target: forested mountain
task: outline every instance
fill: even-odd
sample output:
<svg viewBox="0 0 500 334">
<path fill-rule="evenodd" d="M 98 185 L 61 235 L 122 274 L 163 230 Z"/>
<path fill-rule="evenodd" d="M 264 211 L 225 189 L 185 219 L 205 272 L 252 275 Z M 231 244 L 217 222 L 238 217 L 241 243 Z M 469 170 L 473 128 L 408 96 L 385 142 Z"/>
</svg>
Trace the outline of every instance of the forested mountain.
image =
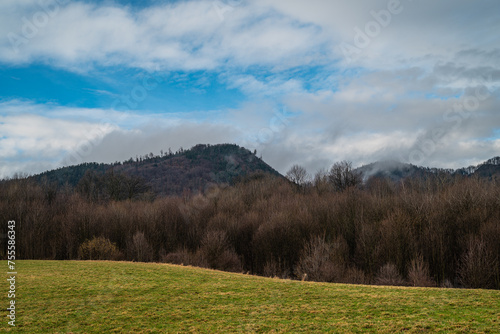
<svg viewBox="0 0 500 334">
<path fill-rule="evenodd" d="M 500 175 L 500 157 L 495 157 L 484 162 L 476 166 L 471 166 L 462 168 L 455 170 L 449 169 L 422 167 L 416 166 L 411 164 L 394 161 L 381 161 L 369 164 L 355 169 L 355 172 L 360 173 L 365 181 L 372 177 L 385 178 L 397 182 L 407 178 L 428 178 L 436 175 L 449 176 L 455 176 L 459 175 L 464 176 L 476 176 L 480 178 L 484 178 L 490 180 L 499 179 Z"/>
<path fill-rule="evenodd" d="M 493 179 L 498 179 L 500 176 L 500 156 L 497 156 L 486 161 L 476 166 L 471 166 L 464 168 L 459 169 L 454 172 L 462 175 L 477 175 L 482 178 Z"/>
<path fill-rule="evenodd" d="M 367 181 L 368 179 L 373 177 L 380 178 L 385 178 L 396 182 L 409 177 L 421 176 L 425 175 L 424 168 L 419 167 L 409 164 L 393 161 L 387 160 L 389 161 L 380 161 L 368 164 L 361 167 L 355 169 L 354 171 L 362 175 L 363 181 Z"/>
<path fill-rule="evenodd" d="M 262 172 L 280 176 L 280 174 L 253 153 L 246 149 L 233 144 L 207 145 L 199 144 L 188 150 L 181 149 L 174 153 L 169 152 L 156 155 L 150 154 L 120 163 L 108 164 L 86 163 L 75 166 L 64 167 L 31 177 L 39 182 L 59 187 L 67 185 L 89 192 L 91 187 L 108 186 L 122 187 L 125 197 L 132 197 L 138 192 L 150 191 L 154 194 L 160 196 L 202 192 L 211 184 L 231 184 L 237 179 L 255 173 Z"/>
</svg>

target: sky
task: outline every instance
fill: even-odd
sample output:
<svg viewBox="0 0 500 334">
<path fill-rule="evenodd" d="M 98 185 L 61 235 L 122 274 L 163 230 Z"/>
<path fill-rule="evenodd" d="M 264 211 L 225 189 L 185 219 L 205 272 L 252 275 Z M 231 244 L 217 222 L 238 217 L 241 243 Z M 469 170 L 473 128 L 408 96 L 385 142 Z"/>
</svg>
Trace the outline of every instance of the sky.
<svg viewBox="0 0 500 334">
<path fill-rule="evenodd" d="M 37 173 L 47 170 L 85 162 L 115 162 L 146 154 L 191 147 L 197 144 L 235 143 L 256 152 L 271 166 L 284 174 L 293 164 L 303 165 L 311 174 L 337 161 L 347 160 L 358 166 L 380 160 L 390 159 L 422 166 L 457 168 L 479 163 L 500 154 L 500 2 L 493 0 L 466 1 L 398 0 L 364 1 L 296 0 L 79 1 L 59 0 L 1 0 L 0 5 L 0 178 Z"/>
</svg>

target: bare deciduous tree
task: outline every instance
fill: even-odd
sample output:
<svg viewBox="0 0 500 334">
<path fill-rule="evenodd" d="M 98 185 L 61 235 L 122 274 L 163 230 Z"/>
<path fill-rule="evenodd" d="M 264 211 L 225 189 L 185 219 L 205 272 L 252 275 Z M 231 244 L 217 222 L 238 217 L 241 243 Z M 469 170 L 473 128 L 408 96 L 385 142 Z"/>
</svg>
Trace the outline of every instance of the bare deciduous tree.
<svg viewBox="0 0 500 334">
<path fill-rule="evenodd" d="M 460 282 L 464 287 L 471 288 L 490 288 L 494 286 L 495 282 L 494 278 L 495 272 L 499 265 L 497 260 L 493 253 L 486 247 L 486 243 L 479 237 L 469 237 L 467 250 L 462 256 L 459 271 L 459 276 Z"/>
<path fill-rule="evenodd" d="M 134 252 L 134 256 L 137 261 L 143 262 L 147 262 L 152 260 L 153 256 L 153 250 L 146 238 L 143 232 L 138 231 L 134 235 L 132 241 L 133 245 L 132 247 Z"/>
<path fill-rule="evenodd" d="M 362 179 L 360 174 L 352 169 L 352 163 L 347 161 L 336 162 L 331 168 L 328 176 L 330 182 L 336 191 L 343 191 L 348 188 L 356 186 L 361 184 Z"/>
<path fill-rule="evenodd" d="M 314 177 L 313 184 L 314 188 L 319 195 L 321 195 L 331 190 L 331 186 L 329 182 L 328 172 L 326 169 L 322 169 L 318 171 L 317 172 Z"/>
<path fill-rule="evenodd" d="M 286 175 L 287 179 L 296 184 L 300 186 L 301 186 L 305 185 L 309 178 L 309 176 L 305 168 L 301 166 L 297 165 L 293 165 L 288 171 Z"/>
</svg>

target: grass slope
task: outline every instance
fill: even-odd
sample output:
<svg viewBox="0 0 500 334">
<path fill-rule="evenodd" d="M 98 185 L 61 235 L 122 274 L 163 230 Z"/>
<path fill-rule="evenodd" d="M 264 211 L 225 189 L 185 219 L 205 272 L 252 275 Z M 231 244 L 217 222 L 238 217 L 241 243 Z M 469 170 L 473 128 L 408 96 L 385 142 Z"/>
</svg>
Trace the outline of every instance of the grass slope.
<svg viewBox="0 0 500 334">
<path fill-rule="evenodd" d="M 351 285 L 314 283 L 272 279 L 186 267 L 158 264 L 87 261 L 17 261 L 17 328 L 9 328 L 6 316 L 0 326 L 0 331 L 28 333 L 73 333 L 140 332 L 144 333 L 163 332 L 308 332 L 432 332 L 500 332 L 500 291 L 357 286 Z M 6 308 L 8 298 L 3 294 Z"/>
</svg>

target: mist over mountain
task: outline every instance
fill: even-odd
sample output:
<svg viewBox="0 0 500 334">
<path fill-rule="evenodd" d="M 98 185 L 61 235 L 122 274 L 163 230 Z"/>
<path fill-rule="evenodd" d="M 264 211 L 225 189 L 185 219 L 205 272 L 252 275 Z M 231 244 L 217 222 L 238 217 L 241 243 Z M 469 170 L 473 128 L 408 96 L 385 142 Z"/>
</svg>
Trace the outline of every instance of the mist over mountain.
<svg viewBox="0 0 500 334">
<path fill-rule="evenodd" d="M 500 157 L 494 157 L 478 165 L 460 168 L 455 170 L 453 169 L 448 169 L 427 167 L 417 166 L 392 160 L 380 161 L 368 164 L 355 169 L 354 171 L 361 174 L 364 182 L 365 182 L 372 177 L 385 178 L 394 182 L 398 182 L 407 178 L 423 178 L 438 174 L 441 174 L 453 176 L 457 175 L 466 176 L 475 176 L 491 180 L 500 178 Z"/>
<path fill-rule="evenodd" d="M 393 181 L 398 181 L 405 178 L 414 176 L 422 170 L 418 167 L 410 164 L 404 163 L 399 162 L 394 160 L 387 160 L 385 161 L 380 161 L 368 164 L 355 169 L 355 171 L 361 174 L 364 182 L 365 182 L 372 177 L 380 177 L 389 179 Z"/>
</svg>

